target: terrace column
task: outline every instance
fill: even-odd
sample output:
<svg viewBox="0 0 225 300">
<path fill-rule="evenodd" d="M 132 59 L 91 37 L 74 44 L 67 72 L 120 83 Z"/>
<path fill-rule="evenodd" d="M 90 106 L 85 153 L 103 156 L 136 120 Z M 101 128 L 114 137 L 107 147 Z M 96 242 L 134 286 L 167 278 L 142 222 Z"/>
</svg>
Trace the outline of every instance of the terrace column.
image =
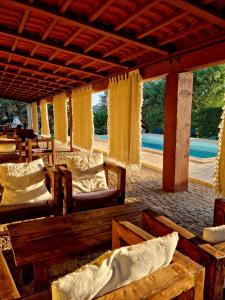
<svg viewBox="0 0 225 300">
<path fill-rule="evenodd" d="M 69 97 L 69 107 L 70 123 L 70 150 L 72 153 L 73 149 L 73 115 L 72 100 L 72 92 Z"/>
<path fill-rule="evenodd" d="M 28 122 L 27 127 L 28 129 L 32 129 L 32 116 L 31 109 L 31 105 L 29 102 L 27 105 L 27 118 Z"/>
<path fill-rule="evenodd" d="M 188 189 L 188 177 L 189 155 L 190 130 L 191 124 L 192 93 L 193 83 L 193 73 L 172 73 L 167 76 L 166 81 L 165 103 L 164 122 L 164 142 L 163 165 L 163 191 L 174 192 L 184 191 Z"/>
</svg>

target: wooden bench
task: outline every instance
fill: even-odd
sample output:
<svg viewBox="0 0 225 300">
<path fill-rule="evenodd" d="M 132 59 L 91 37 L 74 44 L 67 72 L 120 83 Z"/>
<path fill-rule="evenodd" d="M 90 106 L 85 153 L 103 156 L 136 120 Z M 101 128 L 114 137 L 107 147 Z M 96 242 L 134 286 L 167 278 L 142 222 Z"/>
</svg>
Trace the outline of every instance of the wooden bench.
<svg viewBox="0 0 225 300">
<path fill-rule="evenodd" d="M 204 268 L 183 255 L 177 251 L 175 252 L 172 263 L 168 266 L 153 273 L 133 283 L 127 285 L 96 299 L 99 300 L 127 300 L 150 299 L 171 299 L 175 298 L 179 300 L 190 299 L 203 300 L 204 276 Z M 154 237 L 134 225 L 126 221 L 121 222 L 113 221 L 112 224 L 112 248 L 114 249 L 119 247 L 124 244 L 129 245 L 136 244 L 153 238 Z M 37 299 L 47 300 L 51 300 L 51 292 L 50 289 L 24 298 L 21 298 L 25 300 L 39 300 Z"/>
<path fill-rule="evenodd" d="M 183 228 L 175 223 L 165 216 L 159 214 L 152 211 L 148 209 L 142 213 L 142 225 L 145 230 L 155 236 L 162 236 L 176 230 L 179 234 L 179 240 L 177 249 L 182 253 L 188 256 L 192 259 L 206 268 L 205 272 L 205 280 L 204 299 L 223 300 L 223 289 L 225 274 L 225 242 L 216 245 L 212 245 L 206 242 L 189 231 Z"/>
</svg>

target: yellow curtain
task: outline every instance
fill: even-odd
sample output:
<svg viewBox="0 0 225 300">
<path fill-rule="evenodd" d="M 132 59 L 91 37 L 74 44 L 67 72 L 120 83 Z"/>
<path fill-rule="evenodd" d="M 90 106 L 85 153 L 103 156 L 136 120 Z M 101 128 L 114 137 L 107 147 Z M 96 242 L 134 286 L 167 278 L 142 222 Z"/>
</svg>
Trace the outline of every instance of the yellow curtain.
<svg viewBox="0 0 225 300">
<path fill-rule="evenodd" d="M 93 142 L 93 121 L 92 104 L 92 100 L 91 95 L 93 91 L 91 87 L 86 87 L 82 88 L 73 90 L 72 95 L 72 100 L 73 122 L 73 146 L 80 149 L 91 150 Z"/>
<path fill-rule="evenodd" d="M 31 108 L 32 116 L 32 128 L 35 134 L 38 134 L 38 113 L 37 106 L 37 102 L 33 102 L 31 107 L 32 109 Z"/>
<path fill-rule="evenodd" d="M 221 122 L 219 126 L 220 130 L 219 134 L 218 147 L 218 152 L 216 160 L 215 178 L 214 183 L 214 188 L 217 194 L 222 196 L 225 197 L 225 120 L 225 105 L 223 108 L 222 118 L 221 116 Z"/>
<path fill-rule="evenodd" d="M 109 137 L 109 158 L 116 161 L 116 162 L 130 167 L 140 165 L 141 130 L 141 117 L 142 95 L 142 88 L 141 77 L 138 71 L 136 70 L 126 74 L 111 78 L 109 85 L 108 131 Z"/>
<path fill-rule="evenodd" d="M 68 142 L 68 125 L 67 106 L 67 102 L 68 98 L 66 94 L 64 92 L 54 96 L 53 100 L 54 114 L 54 133 L 55 141 L 56 141 L 62 144 L 67 144 Z"/>
<path fill-rule="evenodd" d="M 41 120 L 41 135 L 44 137 L 50 137 L 49 121 L 48 116 L 48 112 L 47 103 L 46 99 L 42 99 L 40 103 Z"/>
</svg>

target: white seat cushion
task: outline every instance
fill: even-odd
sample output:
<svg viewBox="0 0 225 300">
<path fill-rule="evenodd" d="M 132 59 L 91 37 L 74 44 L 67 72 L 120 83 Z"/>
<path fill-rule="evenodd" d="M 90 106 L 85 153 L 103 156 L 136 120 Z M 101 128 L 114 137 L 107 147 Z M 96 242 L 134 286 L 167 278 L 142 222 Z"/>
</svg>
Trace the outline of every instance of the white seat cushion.
<svg viewBox="0 0 225 300">
<path fill-rule="evenodd" d="M 68 169 L 72 172 L 72 179 L 73 193 L 88 192 L 100 191 L 108 189 L 107 185 L 103 166 L 104 166 L 103 153 L 97 153 L 79 152 L 71 156 L 67 157 L 67 165 Z"/>
<path fill-rule="evenodd" d="M 208 242 L 211 243 L 216 243 L 225 242 L 225 225 L 221 225 L 221 226 L 212 227 L 204 228 L 203 233 L 203 239 Z"/>
<path fill-rule="evenodd" d="M 12 143 L 12 139 L 5 138 L 1 138 L 0 141 L 0 153 L 8 153 L 15 152 L 16 150 L 16 144 L 14 143 Z M 7 141 L 10 143 L 1 143 L 1 141 Z"/>
<path fill-rule="evenodd" d="M 93 262 L 82 267 L 76 271 L 65 276 L 52 283 L 52 300 L 83 300 L 92 299 L 95 297 L 99 297 L 118 288 L 140 279 L 161 268 L 170 264 L 178 241 L 178 234 L 175 232 L 166 236 L 150 240 L 136 245 L 124 247 L 105 253 Z"/>
<path fill-rule="evenodd" d="M 38 159 L 33 161 L 29 163 L 24 163 L 14 164 L 10 163 L 6 164 L 0 164 L 0 183 L 4 189 L 2 197 L 1 205 L 14 205 L 22 203 L 38 201 L 47 200 L 51 200 L 51 195 L 48 191 L 45 185 L 44 180 L 44 164 L 42 159 Z"/>
</svg>

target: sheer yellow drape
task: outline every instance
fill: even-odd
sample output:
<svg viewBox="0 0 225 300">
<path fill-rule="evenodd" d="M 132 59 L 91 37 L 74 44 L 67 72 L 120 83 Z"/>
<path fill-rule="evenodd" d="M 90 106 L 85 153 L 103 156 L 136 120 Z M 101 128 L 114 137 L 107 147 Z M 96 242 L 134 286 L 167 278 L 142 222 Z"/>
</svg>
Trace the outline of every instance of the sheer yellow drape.
<svg viewBox="0 0 225 300">
<path fill-rule="evenodd" d="M 50 137 L 49 121 L 48 116 L 48 112 L 47 103 L 46 99 L 42 99 L 40 103 L 41 120 L 41 135 L 44 137 Z"/>
<path fill-rule="evenodd" d="M 37 102 L 33 102 L 31 106 L 32 118 L 32 128 L 35 134 L 38 134 L 38 113 L 37 106 Z"/>
<path fill-rule="evenodd" d="M 68 142 L 68 125 L 67 106 L 67 101 L 68 99 L 66 93 L 61 93 L 53 97 L 54 117 L 54 135 L 55 141 L 59 142 L 63 144 L 67 144 Z"/>
<path fill-rule="evenodd" d="M 124 75 L 110 79 L 109 88 L 109 103 L 108 122 L 109 144 L 109 158 L 118 162 L 117 163 L 123 164 L 127 166 L 136 166 L 140 164 L 141 127 L 141 116 L 142 94 L 141 76 L 137 70 Z"/>
<path fill-rule="evenodd" d="M 219 126 L 220 130 L 219 134 L 218 147 L 218 152 L 216 160 L 215 179 L 214 184 L 214 188 L 218 195 L 225 197 L 225 105 L 223 108 L 222 118 L 221 116 L 221 122 Z"/>
<path fill-rule="evenodd" d="M 72 93 L 72 100 L 73 122 L 73 146 L 77 148 L 83 149 L 90 150 L 92 149 L 93 139 L 93 121 L 92 104 L 92 100 L 91 95 L 93 91 L 91 87 L 84 87 L 86 88 L 75 89 Z"/>
</svg>

